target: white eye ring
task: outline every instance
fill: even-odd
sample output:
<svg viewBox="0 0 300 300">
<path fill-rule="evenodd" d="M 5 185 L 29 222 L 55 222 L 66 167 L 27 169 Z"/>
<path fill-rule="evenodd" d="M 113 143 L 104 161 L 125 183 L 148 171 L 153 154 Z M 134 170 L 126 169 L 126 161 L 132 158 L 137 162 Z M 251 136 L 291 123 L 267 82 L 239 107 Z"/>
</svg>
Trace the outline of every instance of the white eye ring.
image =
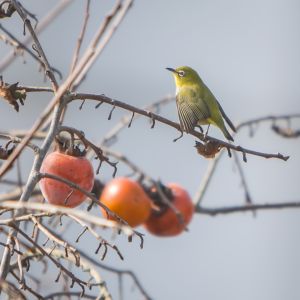
<svg viewBox="0 0 300 300">
<path fill-rule="evenodd" d="M 185 76 L 185 72 L 182 70 L 178 72 L 178 74 L 180 77 L 184 77 Z"/>
</svg>

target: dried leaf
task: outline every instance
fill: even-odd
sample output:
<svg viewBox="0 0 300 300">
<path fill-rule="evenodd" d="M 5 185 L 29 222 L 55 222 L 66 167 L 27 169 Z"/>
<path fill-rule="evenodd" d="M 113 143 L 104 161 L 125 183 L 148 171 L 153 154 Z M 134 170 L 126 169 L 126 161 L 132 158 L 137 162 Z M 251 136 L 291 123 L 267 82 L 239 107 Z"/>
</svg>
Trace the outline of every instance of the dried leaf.
<svg viewBox="0 0 300 300">
<path fill-rule="evenodd" d="M 23 89 L 18 89 L 18 82 L 13 84 L 9 84 L 2 82 L 1 86 L 0 87 L 0 97 L 1 97 L 8 101 L 8 103 L 12 105 L 17 112 L 19 111 L 19 104 L 17 101 L 18 99 L 21 105 L 23 105 L 26 98 L 26 91 Z"/>
<path fill-rule="evenodd" d="M 217 153 L 221 150 L 223 146 L 218 143 L 220 142 L 214 141 L 209 141 L 204 144 L 200 143 L 201 142 L 196 141 L 195 147 L 196 147 L 198 153 L 203 156 L 207 158 L 214 158 Z"/>
</svg>

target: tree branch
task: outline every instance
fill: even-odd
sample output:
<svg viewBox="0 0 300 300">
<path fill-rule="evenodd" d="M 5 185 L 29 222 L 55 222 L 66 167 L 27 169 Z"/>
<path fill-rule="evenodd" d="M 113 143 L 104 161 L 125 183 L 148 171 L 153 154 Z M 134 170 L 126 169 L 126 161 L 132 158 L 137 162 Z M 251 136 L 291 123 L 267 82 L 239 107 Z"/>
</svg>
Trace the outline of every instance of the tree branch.
<svg viewBox="0 0 300 300">
<path fill-rule="evenodd" d="M 119 107 L 124 109 L 147 117 L 153 120 L 153 121 L 157 121 L 165 124 L 176 129 L 181 132 L 180 124 L 177 123 L 149 111 L 147 111 L 117 100 L 115 100 L 104 95 L 99 95 L 83 93 L 74 93 L 69 96 L 69 101 L 78 100 L 78 99 L 82 100 L 87 99 L 95 100 L 101 103 L 101 102 L 106 103 L 115 107 Z M 275 158 L 280 159 L 285 161 L 288 160 L 289 156 L 285 156 L 279 153 L 276 154 L 260 152 L 234 145 L 217 139 L 210 136 L 205 136 L 201 133 L 195 130 L 193 130 L 190 134 L 195 137 L 203 141 L 212 141 L 218 144 L 222 147 L 239 152 L 240 152 L 244 155 L 249 154 L 256 156 L 267 158 Z"/>
<path fill-rule="evenodd" d="M 250 212 L 262 210 L 268 210 L 285 209 L 296 208 L 300 208 L 300 202 L 288 202 L 284 203 L 276 203 L 256 204 L 252 204 L 241 206 L 232 206 L 216 208 L 209 208 L 201 206 L 197 206 L 195 209 L 195 212 L 200 214 L 204 214 L 212 216 L 216 216 L 222 214 L 229 214 L 241 212 Z"/>
</svg>

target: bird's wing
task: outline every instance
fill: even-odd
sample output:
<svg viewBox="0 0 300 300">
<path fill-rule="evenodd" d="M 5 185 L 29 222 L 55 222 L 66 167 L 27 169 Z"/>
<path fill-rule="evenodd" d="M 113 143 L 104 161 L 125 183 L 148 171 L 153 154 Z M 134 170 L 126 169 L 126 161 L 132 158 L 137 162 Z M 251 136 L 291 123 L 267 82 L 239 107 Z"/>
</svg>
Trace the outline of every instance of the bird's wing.
<svg viewBox="0 0 300 300">
<path fill-rule="evenodd" d="M 176 100 L 181 129 L 186 132 L 191 132 L 197 124 L 198 122 L 210 118 L 210 112 L 208 106 L 194 90 L 190 88 L 182 88 L 176 96 Z"/>
<path fill-rule="evenodd" d="M 225 113 L 219 102 L 217 101 L 218 106 L 223 118 L 224 118 L 227 123 L 231 129 L 235 132 L 236 132 L 236 129 L 234 125 L 229 118 Z"/>
</svg>

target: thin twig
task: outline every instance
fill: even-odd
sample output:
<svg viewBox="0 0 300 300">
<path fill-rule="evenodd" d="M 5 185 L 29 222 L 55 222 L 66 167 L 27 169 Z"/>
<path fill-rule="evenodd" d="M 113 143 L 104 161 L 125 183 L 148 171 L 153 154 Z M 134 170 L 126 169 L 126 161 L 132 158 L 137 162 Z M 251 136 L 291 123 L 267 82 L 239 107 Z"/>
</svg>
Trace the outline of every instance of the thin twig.
<svg viewBox="0 0 300 300">
<path fill-rule="evenodd" d="M 0 132 L 0 139 L 5 139 L 10 141 L 15 144 L 21 143 L 22 142 L 21 138 L 20 138 L 13 136 L 5 134 Z M 26 145 L 26 146 L 30 148 L 36 153 L 40 152 L 39 151 L 39 147 L 36 145 L 30 142 Z"/>
<path fill-rule="evenodd" d="M 194 203 L 197 210 L 197 206 L 199 206 L 203 199 L 206 191 L 213 175 L 216 169 L 216 166 L 221 157 L 219 157 L 223 154 L 224 150 L 224 148 L 209 165 L 207 170 L 200 184 L 199 188 L 194 197 Z M 296 118 L 300 118 L 300 113 L 295 113 L 297 114 L 274 115 L 270 116 L 265 116 L 248 120 L 240 123 L 236 126 L 237 132 L 239 132 L 242 128 L 250 126 L 250 129 L 253 124 L 257 124 L 263 122 L 267 122 L 271 121 L 274 122 L 278 120 L 290 120 Z M 245 178 L 241 178 L 242 182 L 246 182 Z M 242 174 L 240 173 L 243 177 L 243 172 Z M 247 198 L 247 193 L 246 195 L 246 200 Z M 248 187 L 247 190 L 249 190 Z"/>
<path fill-rule="evenodd" d="M 245 212 L 250 211 L 250 212 L 262 210 L 270 210 L 283 209 L 300 208 L 300 202 L 287 202 L 285 203 L 274 203 L 258 204 L 254 204 L 242 206 L 232 206 L 216 208 L 209 208 L 201 206 L 199 206 L 195 208 L 197 213 L 202 214 L 211 215 L 209 216 L 214 216 L 222 214 L 229 214 L 241 212 Z"/>
<path fill-rule="evenodd" d="M 236 127 L 236 128 L 238 132 L 241 128 L 249 126 L 254 124 L 258 124 L 258 123 L 271 121 L 274 122 L 278 120 L 288 120 L 296 118 L 300 118 L 300 113 L 297 113 L 293 114 L 294 113 L 290 114 L 276 115 L 264 116 L 260 117 L 251 119 L 246 121 L 240 122 Z"/>
<path fill-rule="evenodd" d="M 70 72 L 72 73 L 78 61 L 79 54 L 84 36 L 86 31 L 88 21 L 90 14 L 89 12 L 90 8 L 90 0 L 86 0 L 86 4 L 85 13 L 84 19 L 81 31 L 77 40 L 77 44 L 74 53 L 73 58 L 70 69 L 71 70 Z"/>
<path fill-rule="evenodd" d="M 0 29 L 8 35 L 16 44 L 19 50 L 20 49 L 21 49 L 27 52 L 29 55 L 43 66 L 43 62 L 39 56 L 39 55 L 36 54 L 29 48 L 21 42 L 11 33 L 2 26 L 2 24 L 0 24 Z M 61 78 L 61 74 L 57 69 L 52 67 L 51 70 L 59 74 Z"/>
<path fill-rule="evenodd" d="M 48 117 L 57 104 L 61 99 L 67 90 L 74 82 L 79 76 L 83 77 L 92 65 L 85 66 L 92 60 L 93 62 L 96 58 L 102 51 L 123 19 L 133 1 L 134 0 L 128 0 L 120 12 L 120 16 L 114 24 L 113 30 L 111 30 L 109 35 L 108 35 L 103 43 L 98 47 L 97 46 L 97 51 L 94 51 L 93 44 L 94 46 L 94 41 L 91 43 L 91 47 L 87 49 L 84 55 L 77 65 L 74 70 L 60 87 L 56 93 L 54 97 L 40 116 L 38 120 L 34 123 L 32 127 L 22 141 L 16 148 L 10 156 L 8 160 L 0 167 L 0 178 L 5 174 L 22 151 L 27 143 L 29 142 L 34 134 L 42 125 L 48 118 Z M 101 25 L 94 40 L 99 41 L 98 40 L 99 32 L 102 32 Z M 45 147 L 46 152 L 49 149 Z M 57 116 L 57 113 L 53 114 Z"/>
<path fill-rule="evenodd" d="M 31 22 L 27 17 L 26 13 L 23 8 L 17 0 L 11 0 L 11 2 L 22 19 L 25 25 L 29 31 L 31 35 L 38 53 L 45 68 L 45 73 L 46 75 L 49 79 L 51 83 L 52 87 L 55 92 L 58 88 L 58 84 L 49 63 L 47 58 L 34 30 L 31 24 Z"/>
<path fill-rule="evenodd" d="M 51 214 L 58 214 L 73 215 L 85 221 L 86 222 L 94 224 L 101 227 L 106 227 L 122 231 L 125 235 L 129 236 L 133 235 L 133 230 L 129 226 L 123 225 L 114 221 L 109 220 L 97 217 L 90 214 L 84 211 L 78 209 L 70 208 L 43 203 L 39 203 L 29 202 L 22 203 L 14 201 L 5 201 L 0 204 L 0 208 L 7 208 L 20 209 L 20 208 L 28 210 L 36 210 L 44 212 L 47 212 Z M 0 219 L 0 225 L 8 225 L 14 220 L 19 221 L 25 218 L 29 218 L 30 220 L 30 215 L 27 216 L 22 216 L 14 218 L 8 219 Z"/>
<path fill-rule="evenodd" d="M 193 202 L 196 208 L 201 203 L 203 199 L 211 181 L 214 173 L 219 162 L 224 152 L 224 150 L 221 150 L 215 157 L 213 160 L 210 160 L 204 176 L 203 176 L 198 189 L 193 198 Z"/>
<path fill-rule="evenodd" d="M 61 13 L 62 13 L 67 6 L 72 3 L 72 0 L 61 0 L 44 18 L 40 21 L 36 29 L 36 34 L 38 34 L 42 32 L 49 24 L 51 24 L 54 19 Z M 4 73 L 2 72 L 17 58 L 13 49 L 6 57 L 4 57 L 0 63 L 0 73 Z M 25 46 L 29 44 L 32 40 L 32 39 L 31 35 L 28 35 L 22 42 L 21 40 L 21 44 Z"/>
</svg>

